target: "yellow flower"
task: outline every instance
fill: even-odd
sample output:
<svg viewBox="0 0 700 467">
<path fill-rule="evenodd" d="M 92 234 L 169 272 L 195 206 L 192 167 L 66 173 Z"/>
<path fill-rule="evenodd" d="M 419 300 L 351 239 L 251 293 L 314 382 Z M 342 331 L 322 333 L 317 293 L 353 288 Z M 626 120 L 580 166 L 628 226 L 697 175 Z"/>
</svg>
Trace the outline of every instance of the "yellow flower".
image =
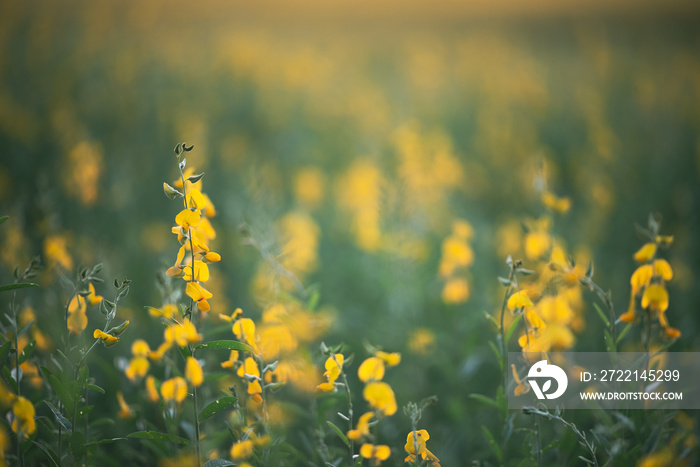
<svg viewBox="0 0 700 467">
<path fill-rule="evenodd" d="M 190 226 L 195 227 L 199 224 L 201 220 L 201 216 L 199 212 L 200 211 L 188 209 L 183 209 L 176 217 L 175 222 L 185 230 L 188 230 Z"/>
<path fill-rule="evenodd" d="M 177 305 L 173 304 L 166 304 L 159 308 L 148 307 L 149 313 L 151 316 L 158 317 L 163 317 L 169 319 L 174 317 L 178 311 Z M 178 272 L 182 270 L 178 268 Z"/>
<path fill-rule="evenodd" d="M 327 381 L 318 385 L 317 388 L 323 391 L 328 392 L 335 391 L 335 382 L 342 372 L 342 367 L 344 360 L 344 356 L 339 353 L 334 356 L 328 357 L 325 363 L 325 371 L 324 375 L 327 379 Z"/>
<path fill-rule="evenodd" d="M 119 340 L 118 337 L 108 334 L 103 331 L 99 329 L 95 329 L 93 336 L 95 339 L 99 338 L 106 344 L 111 344 L 115 343 Z"/>
<path fill-rule="evenodd" d="M 203 381 L 203 372 L 201 367 L 198 361 L 194 358 L 190 356 L 187 360 L 185 371 L 185 377 L 193 386 L 197 387 L 201 385 Z"/>
<path fill-rule="evenodd" d="M 150 352 L 150 348 L 146 341 L 140 339 L 136 339 L 133 343 L 131 347 L 132 354 L 135 356 L 139 356 L 143 357 L 147 356 Z"/>
<path fill-rule="evenodd" d="M 363 458 L 375 460 L 377 466 L 382 461 L 386 460 L 390 457 L 391 451 L 388 445 L 375 445 L 364 443 L 360 448 L 360 454 Z"/>
<path fill-rule="evenodd" d="M 90 293 L 89 294 L 86 298 L 87 302 L 92 306 L 95 306 L 100 304 L 103 298 L 102 296 L 98 295 L 96 295 L 96 292 L 93 284 L 91 283 L 90 282 L 88 288 Z"/>
<path fill-rule="evenodd" d="M 14 419 L 12 423 L 12 430 L 19 435 L 20 433 L 26 438 L 28 437 L 36 431 L 36 423 L 34 419 L 35 413 L 35 408 L 29 400 L 21 396 L 16 396 L 12 409 L 14 415 Z"/>
<path fill-rule="evenodd" d="M 533 260 L 539 259 L 541 257 L 549 250 L 551 243 L 551 239 L 548 233 L 545 231 L 537 230 L 539 231 L 533 231 L 528 233 L 525 238 L 525 253 L 528 259 Z"/>
<path fill-rule="evenodd" d="M 507 302 L 507 307 L 512 311 L 516 309 L 529 308 L 533 306 L 533 302 L 528 295 L 528 290 L 520 290 L 510 296 Z"/>
<path fill-rule="evenodd" d="M 164 332 L 164 337 L 167 344 L 175 343 L 180 347 L 185 347 L 186 345 L 196 343 L 202 340 L 202 335 L 197 333 L 196 327 L 194 325 L 189 319 L 185 319 L 183 323 L 172 323 Z"/>
<path fill-rule="evenodd" d="M 354 441 L 358 441 L 364 436 L 370 435 L 369 424 L 370 420 L 375 416 L 375 412 L 371 411 L 360 416 L 357 423 L 356 428 L 347 432 L 347 437 Z"/>
<path fill-rule="evenodd" d="M 221 367 L 224 368 L 232 368 L 237 361 L 238 361 L 239 353 L 237 350 L 231 350 L 229 359 L 228 360 L 221 363 Z"/>
<path fill-rule="evenodd" d="M 254 349 L 255 353 L 260 353 L 256 343 L 255 330 L 255 323 L 251 319 L 247 318 L 241 318 L 235 322 L 232 328 L 232 331 L 236 336 L 239 340 L 242 340 L 249 345 Z"/>
<path fill-rule="evenodd" d="M 433 332 L 426 328 L 417 328 L 409 335 L 408 346 L 413 353 L 424 355 L 426 355 L 433 350 L 435 343 L 435 336 Z"/>
<path fill-rule="evenodd" d="M 87 327 L 86 304 L 84 299 L 79 295 L 74 295 L 69 304 L 68 309 L 69 315 L 67 323 L 67 326 L 71 334 L 78 335 Z"/>
<path fill-rule="evenodd" d="M 163 358 L 165 354 L 170 348 L 172 346 L 172 342 L 165 341 L 159 346 L 157 350 L 149 352 L 148 357 L 153 360 L 157 361 Z"/>
<path fill-rule="evenodd" d="M 146 388 L 148 395 L 149 400 L 152 402 L 157 402 L 160 400 L 160 396 L 157 390 L 155 382 L 155 378 L 151 375 L 146 378 Z"/>
<path fill-rule="evenodd" d="M 408 433 L 404 448 L 409 455 L 405 458 L 405 462 L 416 462 L 416 455 L 418 455 L 424 460 L 428 460 L 431 466 L 436 467 L 440 467 L 439 460 L 432 452 L 427 449 L 427 442 L 430 438 L 430 436 L 426 430 L 422 429 L 417 431 L 412 431 Z"/>
<path fill-rule="evenodd" d="M 673 276 L 673 271 L 669 263 L 664 259 L 658 259 L 653 262 L 654 275 L 661 277 L 665 281 L 670 281 Z"/>
<path fill-rule="evenodd" d="M 50 266 L 58 265 L 67 271 L 72 270 L 73 266 L 73 261 L 67 250 L 67 238 L 61 235 L 54 235 L 46 238 L 44 241 L 43 247 L 45 255 Z"/>
<path fill-rule="evenodd" d="M 260 394 L 262 393 L 262 388 L 260 382 L 260 372 L 256 361 L 251 357 L 247 357 L 242 366 L 237 370 L 238 377 L 245 378 L 248 384 L 248 394 L 254 396 L 253 399 L 258 403 L 262 401 Z"/>
<path fill-rule="evenodd" d="M 194 271 L 195 269 L 195 275 L 194 280 L 198 281 L 205 282 L 209 280 L 209 269 L 206 262 L 199 260 L 195 260 Z M 189 264 L 182 269 L 183 274 L 182 276 L 183 280 L 188 281 L 188 282 L 192 280 L 192 268 Z"/>
<path fill-rule="evenodd" d="M 370 357 L 363 361 L 358 370 L 358 376 L 361 382 L 375 381 L 379 381 L 383 379 L 385 372 L 385 365 L 384 360 L 378 357 Z"/>
<path fill-rule="evenodd" d="M 448 304 L 457 304 L 466 302 L 470 296 L 469 282 L 466 279 L 457 277 L 459 278 L 452 278 L 445 283 L 442 293 L 442 301 Z"/>
<path fill-rule="evenodd" d="M 567 197 L 558 197 L 552 193 L 547 191 L 542 194 L 541 199 L 542 203 L 547 207 L 558 213 L 563 214 L 569 211 L 571 204 L 571 200 Z"/>
<path fill-rule="evenodd" d="M 129 380 L 134 381 L 138 379 L 143 378 L 148 372 L 150 366 L 149 362 L 145 357 L 141 356 L 137 356 L 132 359 L 126 369 L 125 373 Z"/>
<path fill-rule="evenodd" d="M 645 456 L 637 462 L 637 467 L 671 467 L 674 463 L 674 457 L 671 451 L 667 448 L 663 448 L 662 450 L 649 454 Z"/>
<path fill-rule="evenodd" d="M 118 413 L 118 417 L 124 419 L 133 417 L 133 412 L 124 399 L 122 392 L 117 392 L 117 397 L 120 408 L 120 410 Z"/>
<path fill-rule="evenodd" d="M 188 282 L 186 288 L 186 293 L 190 298 L 196 302 L 198 307 L 202 311 L 210 311 L 210 306 L 207 300 L 213 296 L 208 290 L 204 289 L 201 285 L 196 282 Z"/>
<path fill-rule="evenodd" d="M 376 356 L 380 358 L 390 367 L 398 365 L 401 361 L 401 354 L 396 352 L 389 353 L 382 351 L 377 351 Z"/>
<path fill-rule="evenodd" d="M 165 402 L 174 401 L 179 404 L 187 397 L 187 382 L 181 377 L 174 377 L 162 383 L 161 388 L 161 393 L 162 397 Z"/>
<path fill-rule="evenodd" d="M 657 250 L 657 245 L 654 243 L 647 243 L 641 247 L 634 255 L 634 259 L 638 262 L 643 263 L 650 261 L 655 255 Z"/>
<path fill-rule="evenodd" d="M 254 445 L 252 441 L 248 439 L 248 440 L 239 441 L 232 446 L 230 453 L 231 458 L 235 461 L 247 459 L 253 454 L 254 450 Z"/>
<path fill-rule="evenodd" d="M 668 293 L 662 285 L 658 284 L 653 284 L 647 287 L 642 297 L 641 304 L 642 308 L 648 308 L 653 311 L 664 312 L 667 310 L 669 303 Z"/>
<path fill-rule="evenodd" d="M 514 395 L 517 397 L 530 391 L 530 385 L 522 382 L 518 375 L 517 371 L 513 363 L 511 366 L 513 377 L 517 385 L 514 391 Z"/>
<path fill-rule="evenodd" d="M 650 264 L 645 264 L 638 267 L 632 275 L 630 281 L 631 286 L 633 295 L 640 291 L 640 290 L 648 285 L 651 279 L 654 274 L 654 268 Z"/>
<path fill-rule="evenodd" d="M 397 406 L 394 393 L 391 387 L 386 382 L 371 382 L 366 385 L 363 391 L 363 396 L 370 406 L 386 416 L 391 416 L 395 414 L 397 410 Z"/>
</svg>

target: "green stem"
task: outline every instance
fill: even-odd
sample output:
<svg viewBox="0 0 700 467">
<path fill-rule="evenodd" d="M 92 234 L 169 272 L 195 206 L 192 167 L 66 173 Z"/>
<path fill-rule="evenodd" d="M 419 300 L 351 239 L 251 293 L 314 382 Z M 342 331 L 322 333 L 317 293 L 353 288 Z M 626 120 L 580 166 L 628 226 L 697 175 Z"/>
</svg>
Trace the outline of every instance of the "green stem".
<svg viewBox="0 0 700 467">
<path fill-rule="evenodd" d="M 349 430 L 353 430 L 353 408 L 351 392 L 345 372 L 342 368 L 342 365 L 338 361 L 334 353 L 331 353 L 332 358 L 341 371 L 341 375 L 345 389 L 348 402 L 348 422 Z M 350 459 L 351 461 L 350 466 L 354 465 L 354 441 L 349 439 L 349 445 Z"/>
</svg>

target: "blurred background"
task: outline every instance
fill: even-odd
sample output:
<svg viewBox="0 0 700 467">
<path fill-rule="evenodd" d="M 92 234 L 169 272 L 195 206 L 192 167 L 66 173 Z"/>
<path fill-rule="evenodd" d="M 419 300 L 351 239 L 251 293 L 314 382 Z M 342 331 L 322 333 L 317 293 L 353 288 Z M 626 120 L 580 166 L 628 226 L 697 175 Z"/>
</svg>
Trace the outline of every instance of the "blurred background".
<svg viewBox="0 0 700 467">
<path fill-rule="evenodd" d="M 525 259 L 522 237 L 545 210 L 539 198 L 544 189 L 571 200 L 571 210 L 552 219 L 552 230 L 571 252 L 594 261 L 597 283 L 611 291 L 617 310 L 626 311 L 634 253 L 643 242 L 633 228 L 653 212 L 663 215 L 663 232 L 676 238 L 666 256 L 675 270 L 668 319 L 684 333 L 671 350 L 698 350 L 700 164 L 700 7 L 690 1 L 603 2 L 409 1 L 192 2 L 150 1 L 3 2 L 0 6 L 0 214 L 12 217 L 0 230 L 1 283 L 10 282 L 12 269 L 40 253 L 49 267 L 40 279 L 45 292 L 32 303 L 40 321 L 61 312 L 66 292 L 55 285 L 50 246 L 58 242 L 72 257 L 67 269 L 104 262 L 106 282 L 126 276 L 134 281 L 122 316 L 133 320 L 128 340 L 151 335 L 154 343 L 163 330 L 142 307 L 162 305 L 156 276 L 174 261 L 178 246 L 169 230 L 180 206 L 162 195 L 162 182 L 176 180 L 177 169 L 172 147 L 181 140 L 196 146 L 186 159 L 195 172 L 205 172 L 204 189 L 216 206 L 214 247 L 224 259 L 212 269 L 212 316 L 241 307 L 254 319 L 260 316 L 265 254 L 281 258 L 305 286 L 320 291 L 320 306 L 335 318 L 323 340 L 345 344 L 361 358 L 363 341 L 404 353 L 403 363 L 386 377 L 396 390 L 399 406 L 436 393 L 440 400 L 423 417 L 445 466 L 489 456 L 479 426 L 493 416 L 468 393 L 493 394 L 501 376 L 487 343 L 495 333 L 483 312 L 497 314 L 504 292 L 496 277 L 507 274 L 506 256 Z M 465 274 L 469 291 L 445 298 L 440 274 L 441 246 L 458 218 L 471 224 L 474 261 Z M 576 333 L 576 350 L 603 351 L 602 327 L 585 296 L 582 325 Z M 130 355 L 126 345 L 115 350 L 100 349 L 103 377 L 128 394 L 130 383 L 110 369 Z M 382 428 L 385 440 L 401 446 L 410 423 L 400 412 Z"/>
</svg>

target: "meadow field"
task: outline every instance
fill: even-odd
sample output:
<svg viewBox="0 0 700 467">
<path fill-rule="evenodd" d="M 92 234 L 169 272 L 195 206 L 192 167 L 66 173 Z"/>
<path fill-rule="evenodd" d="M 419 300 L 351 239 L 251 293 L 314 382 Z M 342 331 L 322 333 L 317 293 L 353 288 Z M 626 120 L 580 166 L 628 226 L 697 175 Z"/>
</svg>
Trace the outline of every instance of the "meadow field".
<svg viewBox="0 0 700 467">
<path fill-rule="evenodd" d="M 505 2 L 385 4 L 303 1 L 297 7 L 286 3 L 123 1 L 4 2 L 0 10 L 0 466 L 400 466 L 691 466 L 699 464 L 697 414 L 692 410 L 511 410 L 505 394 L 529 392 L 527 379 L 511 385 L 507 352 L 528 352 L 548 358 L 557 352 L 698 352 L 700 324 L 700 15 L 686 2 L 641 2 L 634 12 L 592 1 L 589 12 L 538 0 L 532 10 Z"/>
</svg>

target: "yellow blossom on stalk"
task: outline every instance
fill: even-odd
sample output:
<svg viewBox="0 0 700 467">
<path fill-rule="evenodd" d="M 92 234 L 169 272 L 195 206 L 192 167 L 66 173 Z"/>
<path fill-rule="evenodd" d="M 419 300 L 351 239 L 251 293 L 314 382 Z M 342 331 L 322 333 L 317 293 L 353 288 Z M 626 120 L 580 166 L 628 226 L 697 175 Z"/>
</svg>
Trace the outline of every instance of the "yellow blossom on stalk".
<svg viewBox="0 0 700 467">
<path fill-rule="evenodd" d="M 335 382 L 341 374 L 344 357 L 342 354 L 338 353 L 334 356 L 328 357 L 325 363 L 325 371 L 324 375 L 327 379 L 327 381 L 317 386 L 318 389 L 327 392 L 331 392 L 335 390 Z"/>
<path fill-rule="evenodd" d="M 550 249 L 552 241 L 549 232 L 551 219 L 548 217 L 544 216 L 537 220 L 529 220 L 527 224 L 529 231 L 525 237 L 524 242 L 525 250 L 525 254 L 528 259 L 533 260 L 539 259 Z"/>
<path fill-rule="evenodd" d="M 390 367 L 398 365 L 401 361 L 401 354 L 397 352 L 392 352 L 390 353 L 382 351 L 377 351 L 376 356 L 380 358 Z"/>
<path fill-rule="evenodd" d="M 239 377 L 246 379 L 248 388 L 247 390 L 248 394 L 253 396 L 253 400 L 258 403 L 262 403 L 262 387 L 260 383 L 260 371 L 257 363 L 253 357 L 247 357 L 241 367 L 240 366 L 237 373 Z"/>
<path fill-rule="evenodd" d="M 148 397 L 151 402 L 157 402 L 160 400 L 160 396 L 156 387 L 155 378 L 150 374 L 146 379 L 146 388 L 148 395 Z"/>
<path fill-rule="evenodd" d="M 69 328 L 71 334 L 78 335 L 87 327 L 86 304 L 84 298 L 79 295 L 74 295 L 69 303 L 68 310 L 69 316 L 67 322 L 68 330 Z"/>
<path fill-rule="evenodd" d="M 36 423 L 34 419 L 35 413 L 35 408 L 29 400 L 21 396 L 17 396 L 14 401 L 12 409 L 14 416 L 12 423 L 12 430 L 19 435 L 20 434 L 27 438 L 36 431 Z"/>
<path fill-rule="evenodd" d="M 386 416 L 391 416 L 395 414 L 397 410 L 397 406 L 394 393 L 391 387 L 386 382 L 370 382 L 365 387 L 363 391 L 363 396 L 370 406 Z"/>
<path fill-rule="evenodd" d="M 193 386 L 197 387 L 201 385 L 203 381 L 203 372 L 201 367 L 199 363 L 195 358 L 190 356 L 187 360 L 185 371 L 185 377 Z"/>
<path fill-rule="evenodd" d="M 669 301 L 668 292 L 666 291 L 665 287 L 659 284 L 653 284 L 647 287 L 642 297 L 641 304 L 642 308 L 648 308 L 653 311 L 664 312 L 668 309 Z"/>
<path fill-rule="evenodd" d="M 390 446 L 382 445 L 376 445 L 365 443 L 360 447 L 360 454 L 363 458 L 368 459 L 374 460 L 378 464 L 385 460 L 389 459 L 391 452 Z"/>
<path fill-rule="evenodd" d="M 237 441 L 232 447 L 230 453 L 231 458 L 235 461 L 243 460 L 248 458 L 253 455 L 254 449 L 254 445 L 252 440 L 248 439 L 247 440 Z"/>
<path fill-rule="evenodd" d="M 516 292 L 510 296 L 507 302 L 507 306 L 509 310 L 513 311 L 517 309 L 525 308 L 529 308 L 534 306 L 532 301 L 529 296 L 527 290 L 521 290 Z"/>
<path fill-rule="evenodd" d="M 155 360 L 157 361 L 162 359 L 167 351 L 169 350 L 173 343 L 167 341 L 160 344 L 158 348 L 154 351 L 149 351 L 148 356 L 151 360 Z"/>
<path fill-rule="evenodd" d="M 228 360 L 221 363 L 221 367 L 224 368 L 232 368 L 237 361 L 238 361 L 239 353 L 237 350 L 231 350 L 229 359 Z"/>
<path fill-rule="evenodd" d="M 173 401 L 179 404 L 187 397 L 187 383 L 183 377 L 175 377 L 163 382 L 161 386 L 161 396 L 165 402 Z"/>
<path fill-rule="evenodd" d="M 405 459 L 405 462 L 410 462 L 415 463 L 417 460 L 417 454 L 422 459 L 428 461 L 432 467 L 439 467 L 440 465 L 439 460 L 431 451 L 427 449 L 427 442 L 430 438 L 430 436 L 426 430 L 422 429 L 423 430 L 412 431 L 408 433 L 404 448 L 408 455 Z"/>
<path fill-rule="evenodd" d="M 650 281 L 654 274 L 654 269 L 652 265 L 648 264 L 645 264 L 638 267 L 632 275 L 630 281 L 631 286 L 633 295 L 637 293 L 642 289 L 648 285 Z"/>
<path fill-rule="evenodd" d="M 93 336 L 96 340 L 97 338 L 101 339 L 105 344 L 113 344 L 117 342 L 119 340 L 118 337 L 108 334 L 103 331 L 99 329 L 95 329 Z"/>
<path fill-rule="evenodd" d="M 92 306 L 95 306 L 100 304 L 103 298 L 102 296 L 96 294 L 95 288 L 93 284 L 91 283 L 90 282 L 88 286 L 89 294 L 86 298 L 87 302 Z"/>
<path fill-rule="evenodd" d="M 118 417 L 124 419 L 133 417 L 133 412 L 124 399 L 122 392 L 117 392 L 117 397 L 120 408 L 120 410 L 118 413 Z"/>
<path fill-rule="evenodd" d="M 246 318 L 241 318 L 235 322 L 232 328 L 232 331 L 236 336 L 239 340 L 242 340 L 249 345 L 254 349 L 255 353 L 260 353 L 256 343 L 255 330 L 255 324 L 252 319 Z"/>
<path fill-rule="evenodd" d="M 187 317 L 182 324 L 178 323 L 171 324 L 164 332 L 164 336 L 166 343 L 170 344 L 174 343 L 181 347 L 182 347 L 202 341 L 202 335 L 197 333 L 196 327 Z"/>
<path fill-rule="evenodd" d="M 517 385 L 514 391 L 514 395 L 517 397 L 530 391 L 530 385 L 523 383 L 519 377 L 516 369 L 513 363 L 511 366 L 513 377 Z"/>
<path fill-rule="evenodd" d="M 195 282 L 188 282 L 186 288 L 186 293 L 192 300 L 196 302 L 199 309 L 206 312 L 210 310 L 210 306 L 207 300 L 214 296 L 210 292 L 202 287 L 199 283 Z"/>
<path fill-rule="evenodd" d="M 191 227 L 197 226 L 201 220 L 201 216 L 199 210 L 184 209 L 179 212 L 175 219 L 176 224 L 183 228 L 181 229 L 187 230 Z"/>
<path fill-rule="evenodd" d="M 644 263 L 649 261 L 655 256 L 657 249 L 656 243 L 646 243 L 643 247 L 634 254 L 634 258 L 637 262 Z"/>
<path fill-rule="evenodd" d="M 375 416 L 375 412 L 371 411 L 365 413 L 359 417 L 356 428 L 347 432 L 347 438 L 355 441 L 359 441 L 362 437 L 370 434 L 369 428 L 369 424 L 370 420 Z"/>
<path fill-rule="evenodd" d="M 370 357 L 363 361 L 363 362 L 358 369 L 358 376 L 361 382 L 375 381 L 379 381 L 383 379 L 385 372 L 385 367 L 384 360 L 378 357 Z"/>
<path fill-rule="evenodd" d="M 673 277 L 673 271 L 669 263 L 664 259 L 658 259 L 654 261 L 652 266 L 653 268 L 654 275 L 661 277 L 665 281 L 670 281 Z"/>
</svg>

